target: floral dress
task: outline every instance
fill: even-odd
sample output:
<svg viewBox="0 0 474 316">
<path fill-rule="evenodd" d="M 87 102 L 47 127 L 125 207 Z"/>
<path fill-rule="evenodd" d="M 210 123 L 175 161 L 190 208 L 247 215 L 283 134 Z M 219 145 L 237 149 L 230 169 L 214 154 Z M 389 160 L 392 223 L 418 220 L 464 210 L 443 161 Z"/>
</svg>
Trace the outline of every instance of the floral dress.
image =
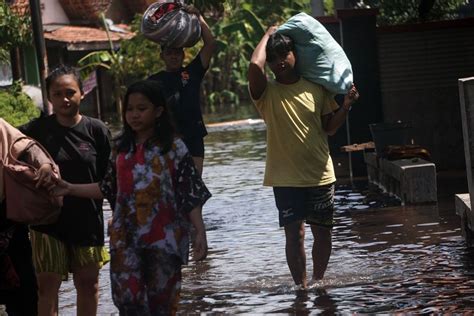
<svg viewBox="0 0 474 316">
<path fill-rule="evenodd" d="M 104 181 L 100 184 L 101 190 L 111 203 L 114 210 L 110 229 L 111 271 L 112 290 L 114 301 L 117 306 L 128 305 L 142 306 L 163 301 L 163 291 L 179 291 L 181 265 L 188 262 L 191 223 L 187 214 L 196 207 L 203 205 L 211 195 L 202 180 L 185 145 L 180 139 L 176 139 L 173 144 L 171 150 L 162 155 L 160 145 L 137 145 L 135 149 L 113 155 Z"/>
</svg>

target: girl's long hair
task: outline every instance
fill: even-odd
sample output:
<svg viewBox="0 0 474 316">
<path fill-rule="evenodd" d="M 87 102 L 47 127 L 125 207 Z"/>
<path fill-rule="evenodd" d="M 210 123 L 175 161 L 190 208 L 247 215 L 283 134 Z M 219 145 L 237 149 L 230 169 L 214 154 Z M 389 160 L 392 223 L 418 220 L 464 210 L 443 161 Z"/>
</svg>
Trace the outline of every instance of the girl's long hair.
<svg viewBox="0 0 474 316">
<path fill-rule="evenodd" d="M 159 143 L 163 154 L 167 153 L 171 148 L 175 134 L 175 130 L 169 110 L 163 93 L 163 89 L 159 82 L 151 80 L 143 80 L 131 84 L 128 88 L 124 98 L 124 106 L 122 110 L 123 127 L 122 132 L 117 138 L 117 150 L 120 152 L 128 152 L 131 148 L 134 152 L 136 146 L 134 133 L 130 126 L 126 121 L 125 116 L 128 106 L 129 96 L 134 93 L 139 93 L 145 96 L 156 107 L 163 107 L 163 110 L 160 116 L 156 119 L 154 133 L 152 137 L 146 141 L 145 146 L 149 146 L 155 143 Z"/>
</svg>

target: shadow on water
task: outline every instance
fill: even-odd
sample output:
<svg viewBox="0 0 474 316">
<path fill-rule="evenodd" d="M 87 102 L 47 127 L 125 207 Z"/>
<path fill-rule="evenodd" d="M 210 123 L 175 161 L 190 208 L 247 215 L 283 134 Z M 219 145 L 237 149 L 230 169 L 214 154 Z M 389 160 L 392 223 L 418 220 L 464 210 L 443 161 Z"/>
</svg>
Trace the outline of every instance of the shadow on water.
<svg viewBox="0 0 474 316">
<path fill-rule="evenodd" d="M 198 263 L 193 262 L 183 270 L 183 288 L 179 314 L 186 315 L 208 314 L 212 315 L 246 313 L 257 314 L 271 313 L 307 315 L 343 313 L 462 313 L 474 310 L 474 251 L 466 249 L 461 236 L 459 221 L 454 210 L 453 186 L 440 177 L 439 182 L 440 200 L 438 204 L 415 206 L 401 206 L 397 199 L 369 186 L 365 180 L 349 183 L 339 180 L 336 189 L 336 224 L 333 234 L 333 250 L 325 280 L 312 285 L 307 291 L 295 291 L 284 255 L 284 232 L 278 226 L 277 212 L 271 189 L 262 186 L 265 156 L 265 127 L 257 120 L 242 125 L 211 128 L 206 141 L 206 159 L 203 178 L 213 194 L 203 211 L 208 232 L 209 250 L 208 260 Z M 101 272 L 101 288 L 99 312 L 107 314 L 115 312 L 110 296 L 107 264 Z M 60 306 L 64 313 L 74 313 L 74 299 L 71 281 L 63 285 Z M 306 234 L 308 274 L 312 273 L 309 244 L 313 241 L 311 234 Z M 459 183 L 459 178 L 447 178 L 454 183 Z"/>
</svg>

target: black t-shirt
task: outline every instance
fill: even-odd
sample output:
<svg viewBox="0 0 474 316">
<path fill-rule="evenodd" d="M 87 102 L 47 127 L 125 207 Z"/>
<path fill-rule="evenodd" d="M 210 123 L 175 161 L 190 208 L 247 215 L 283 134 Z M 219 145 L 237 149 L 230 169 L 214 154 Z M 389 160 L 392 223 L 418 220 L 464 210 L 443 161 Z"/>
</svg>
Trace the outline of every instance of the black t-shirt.
<svg viewBox="0 0 474 316">
<path fill-rule="evenodd" d="M 55 115 L 51 116 L 37 119 L 21 127 L 21 131 L 40 142 L 45 147 L 59 167 L 62 178 L 71 183 L 90 183 L 99 182 L 103 178 L 111 151 L 110 132 L 102 121 L 82 115 L 82 120 L 76 125 L 72 127 L 61 126 L 57 121 Z M 99 246 L 104 244 L 104 231 L 102 205 L 102 200 L 93 200 L 65 195 L 61 214 L 57 223 L 51 225 L 33 226 L 35 230 L 46 233 L 66 242 L 80 246 Z"/>
<path fill-rule="evenodd" d="M 202 81 L 206 71 L 201 62 L 199 53 L 190 64 L 177 71 L 173 72 L 162 71 L 149 77 L 148 79 L 159 81 L 164 88 L 164 92 L 176 123 L 178 132 L 182 135 L 184 139 L 188 139 L 203 138 L 207 133 L 203 120 L 200 102 L 200 90 Z"/>
</svg>

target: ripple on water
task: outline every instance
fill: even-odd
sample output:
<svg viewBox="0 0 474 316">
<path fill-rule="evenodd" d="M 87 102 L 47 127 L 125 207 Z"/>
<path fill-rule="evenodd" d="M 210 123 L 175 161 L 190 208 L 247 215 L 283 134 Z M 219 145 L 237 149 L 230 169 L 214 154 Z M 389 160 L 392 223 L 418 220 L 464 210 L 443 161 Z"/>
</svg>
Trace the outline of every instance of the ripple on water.
<svg viewBox="0 0 474 316">
<path fill-rule="evenodd" d="M 209 252 L 208 259 L 200 263 L 192 262 L 183 269 L 183 288 L 179 315 L 257 314 L 272 313 L 312 315 L 322 314 L 375 313 L 456 313 L 471 312 L 474 308 L 474 250 L 467 250 L 460 235 L 459 220 L 455 214 L 451 199 L 449 203 L 441 201 L 438 205 L 407 207 L 401 206 L 399 200 L 361 181 L 350 184 L 337 184 L 335 200 L 336 209 L 333 236 L 333 251 L 324 280 L 314 284 L 306 291 L 296 291 L 286 264 L 284 245 L 284 232 L 278 225 L 277 212 L 271 188 L 262 187 L 265 161 L 265 132 L 260 124 L 257 128 L 248 127 L 214 131 L 206 138 L 206 155 L 204 179 L 214 197 L 204 206 L 203 213 L 208 230 Z M 111 301 L 107 264 L 100 274 L 99 314 L 117 312 Z M 73 284 L 69 280 L 61 288 L 60 311 L 65 314 L 75 314 Z M 308 228 L 306 232 L 308 276 L 312 274 L 311 251 L 309 245 L 313 240 Z"/>
</svg>

